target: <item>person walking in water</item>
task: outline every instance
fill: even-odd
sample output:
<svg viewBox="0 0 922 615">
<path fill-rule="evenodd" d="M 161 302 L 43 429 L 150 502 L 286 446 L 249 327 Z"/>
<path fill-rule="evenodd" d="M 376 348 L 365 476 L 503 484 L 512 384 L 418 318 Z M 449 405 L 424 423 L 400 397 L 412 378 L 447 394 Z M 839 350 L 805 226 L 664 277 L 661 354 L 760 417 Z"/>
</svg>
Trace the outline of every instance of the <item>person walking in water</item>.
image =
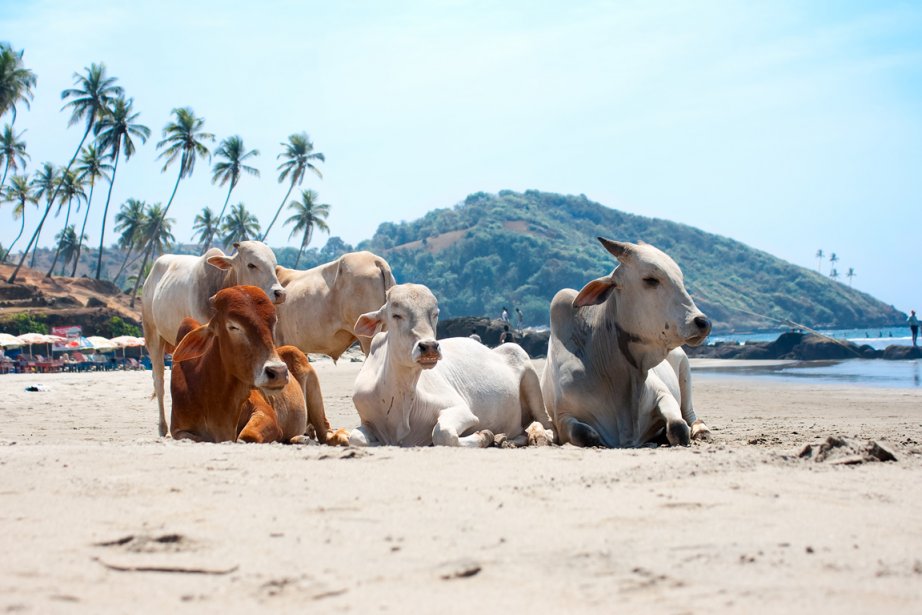
<svg viewBox="0 0 922 615">
<path fill-rule="evenodd" d="M 919 329 L 919 320 L 916 315 L 916 311 L 912 309 L 909 318 L 908 316 L 907 322 L 910 328 L 912 339 L 912 343 L 913 347 L 917 347 L 917 341 Z"/>
</svg>

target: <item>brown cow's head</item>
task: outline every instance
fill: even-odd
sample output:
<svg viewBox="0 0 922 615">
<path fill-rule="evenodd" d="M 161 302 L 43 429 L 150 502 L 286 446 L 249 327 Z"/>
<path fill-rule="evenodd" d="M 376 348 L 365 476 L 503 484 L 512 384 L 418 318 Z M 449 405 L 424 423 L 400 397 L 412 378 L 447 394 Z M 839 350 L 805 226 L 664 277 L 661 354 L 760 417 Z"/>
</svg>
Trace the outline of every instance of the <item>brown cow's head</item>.
<svg viewBox="0 0 922 615">
<path fill-rule="evenodd" d="M 276 274 L 277 261 L 274 253 L 265 243 L 257 241 L 242 241 L 233 244 L 237 251 L 233 256 L 224 255 L 219 249 L 217 254 L 211 256 L 206 260 L 209 264 L 225 271 L 231 269 L 234 273 L 234 284 L 255 286 L 262 289 L 276 304 L 284 303 L 286 296 L 286 292 L 279 281 Z"/>
<path fill-rule="evenodd" d="M 219 291 L 210 301 L 213 311 L 213 316 L 209 323 L 189 332 L 180 342 L 173 355 L 174 363 L 201 357 L 216 343 L 224 369 L 238 379 L 250 386 L 258 387 L 270 394 L 279 391 L 287 384 L 289 376 L 287 365 L 278 357 L 273 339 L 277 318 L 275 308 L 264 291 L 254 286 L 236 286 Z"/>
<path fill-rule="evenodd" d="M 388 349 L 393 359 L 401 366 L 428 369 L 433 368 L 442 357 L 440 347 L 435 338 L 439 311 L 437 300 L 433 294 L 426 286 L 415 284 L 403 284 L 393 286 L 387 290 L 385 304 L 379 310 L 361 315 L 354 326 L 356 336 L 373 337 L 379 326 L 386 326 Z"/>
<path fill-rule="evenodd" d="M 653 246 L 642 243 L 636 244 L 613 241 L 599 237 L 599 241 L 621 263 L 611 274 L 588 283 L 580 292 L 574 301 L 574 307 L 599 304 L 605 301 L 612 292 L 616 293 L 617 326 L 631 338 L 671 350 L 683 344 L 697 346 L 705 340 L 711 329 L 711 323 L 697 307 L 685 289 L 683 274 L 673 259 Z"/>
</svg>

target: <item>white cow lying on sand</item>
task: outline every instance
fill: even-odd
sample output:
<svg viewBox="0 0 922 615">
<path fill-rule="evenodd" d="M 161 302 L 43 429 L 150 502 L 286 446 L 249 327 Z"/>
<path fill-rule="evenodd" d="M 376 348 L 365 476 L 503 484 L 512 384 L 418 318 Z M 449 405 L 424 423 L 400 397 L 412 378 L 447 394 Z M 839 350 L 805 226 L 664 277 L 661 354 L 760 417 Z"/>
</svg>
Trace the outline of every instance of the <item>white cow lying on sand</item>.
<svg viewBox="0 0 922 615">
<path fill-rule="evenodd" d="M 345 254 L 333 261 L 307 270 L 297 270 L 276 266 L 277 277 L 287 292 L 286 302 L 278 307 L 279 322 L 276 329 L 276 340 L 279 345 L 292 345 L 307 353 L 325 353 L 335 360 L 357 340 L 353 328 L 359 316 L 381 306 L 385 301 L 385 292 L 396 283 L 390 267 L 383 258 L 366 251 Z M 368 353 L 370 339 L 359 338 L 364 353 Z"/>
<path fill-rule="evenodd" d="M 284 302 L 286 293 L 276 276 L 276 258 L 272 250 L 264 243 L 255 241 L 244 241 L 233 244 L 237 251 L 234 256 L 227 256 L 219 248 L 211 248 L 203 256 L 185 255 L 164 255 L 156 259 L 144 284 L 142 299 L 142 322 L 146 345 L 151 356 L 152 372 L 159 411 L 159 434 L 164 437 L 168 431 L 164 405 L 164 353 L 178 343 L 177 334 L 183 318 L 190 317 L 200 322 L 208 322 L 212 317 L 209 299 L 221 289 L 237 285 L 255 286 L 262 289 L 275 304 Z"/>
<path fill-rule="evenodd" d="M 542 389 L 549 412 L 553 416 L 561 443 L 570 442 L 578 446 L 638 447 L 665 432 L 670 445 L 687 445 L 690 438 L 707 438 L 709 430 L 692 409 L 690 376 L 687 355 L 679 348 L 682 344 L 697 345 L 705 340 L 712 326 L 685 290 L 681 269 L 669 256 L 652 246 L 612 241 L 599 237 L 601 243 L 621 264 L 608 276 L 591 281 L 578 293 L 570 288 L 559 291 L 551 303 L 551 331 L 547 360 L 542 377 Z"/>
<path fill-rule="evenodd" d="M 355 326 L 356 335 L 373 337 L 370 351 L 357 377 L 353 400 L 363 423 L 348 437 L 351 445 L 366 446 L 379 444 L 409 446 L 444 445 L 486 448 L 494 443 L 494 434 L 504 434 L 510 444 L 518 445 L 550 443 L 554 438 L 550 419 L 544 407 L 537 375 L 526 353 L 517 344 L 506 344 L 492 350 L 468 338 L 450 338 L 437 342 L 435 338 L 438 310 L 436 298 L 426 286 L 411 284 L 395 285 L 388 290 L 385 305 L 378 310 L 361 316 Z M 387 331 L 374 333 L 382 323 Z"/>
</svg>

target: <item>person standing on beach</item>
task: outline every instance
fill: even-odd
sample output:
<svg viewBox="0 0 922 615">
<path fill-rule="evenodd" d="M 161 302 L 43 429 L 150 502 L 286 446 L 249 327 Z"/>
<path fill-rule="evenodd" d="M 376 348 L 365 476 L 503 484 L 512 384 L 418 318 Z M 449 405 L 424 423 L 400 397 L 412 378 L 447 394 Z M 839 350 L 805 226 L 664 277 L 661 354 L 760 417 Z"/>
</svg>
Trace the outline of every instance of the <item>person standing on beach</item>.
<svg viewBox="0 0 922 615">
<path fill-rule="evenodd" d="M 520 331 L 523 329 L 524 319 L 524 315 L 520 308 L 516 307 L 514 309 L 516 316 L 517 323 L 517 327 Z"/>
<path fill-rule="evenodd" d="M 503 322 L 508 323 L 509 321 L 509 313 L 506 307 L 504 305 L 501 312 L 500 318 Z"/>
<path fill-rule="evenodd" d="M 912 343 L 913 347 L 917 347 L 917 341 L 919 329 L 919 320 L 916 315 L 916 311 L 912 309 L 909 318 L 908 316 L 907 322 L 910 328 L 912 339 Z"/>
</svg>

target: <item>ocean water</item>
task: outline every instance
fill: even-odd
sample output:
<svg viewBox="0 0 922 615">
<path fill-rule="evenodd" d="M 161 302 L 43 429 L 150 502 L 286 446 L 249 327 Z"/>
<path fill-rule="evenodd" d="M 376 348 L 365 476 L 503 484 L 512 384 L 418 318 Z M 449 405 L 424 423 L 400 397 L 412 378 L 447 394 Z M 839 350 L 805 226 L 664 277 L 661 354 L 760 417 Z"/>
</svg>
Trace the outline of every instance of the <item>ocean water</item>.
<svg viewBox="0 0 922 615">
<path fill-rule="evenodd" d="M 818 333 L 837 339 L 850 341 L 859 345 L 868 345 L 876 349 L 883 349 L 890 345 L 910 346 L 912 342 L 908 326 L 856 329 L 818 329 Z M 774 341 L 779 335 L 791 329 L 784 328 L 773 332 L 743 333 L 739 334 L 711 335 L 706 343 L 711 344 L 719 342 L 734 342 L 741 343 Z"/>
<path fill-rule="evenodd" d="M 780 382 L 793 382 L 823 384 L 837 384 L 855 386 L 893 388 L 922 388 L 922 360 L 892 361 L 880 359 L 851 359 L 842 361 L 815 361 L 799 362 L 775 366 L 693 368 L 694 381 L 706 381 L 711 377 L 749 379 L 754 378 Z"/>
</svg>

